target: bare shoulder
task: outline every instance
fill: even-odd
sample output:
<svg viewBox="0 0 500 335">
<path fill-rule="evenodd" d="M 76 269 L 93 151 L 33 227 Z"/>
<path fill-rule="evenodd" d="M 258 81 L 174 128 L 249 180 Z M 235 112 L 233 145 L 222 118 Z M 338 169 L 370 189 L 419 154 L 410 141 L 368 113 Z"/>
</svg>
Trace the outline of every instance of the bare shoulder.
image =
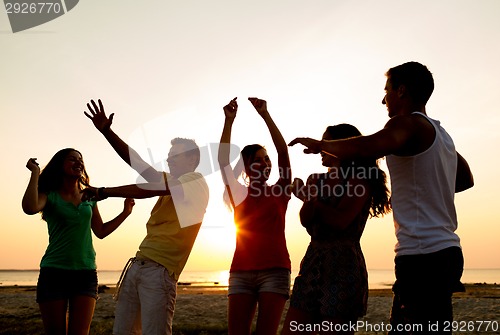
<svg viewBox="0 0 500 335">
<path fill-rule="evenodd" d="M 419 114 L 413 114 L 409 115 L 400 115 L 392 117 L 386 124 L 384 128 L 385 130 L 390 132 L 401 144 L 399 148 L 395 154 L 404 156 L 409 155 L 414 155 L 423 152 L 432 145 L 435 137 L 435 131 L 434 127 L 427 118 Z"/>
<path fill-rule="evenodd" d="M 426 119 L 419 115 L 411 114 L 409 115 L 397 115 L 390 118 L 386 124 L 384 128 L 396 129 L 407 130 L 411 130 L 416 127 L 418 127 L 418 125 L 421 121 L 421 119 Z"/>
</svg>

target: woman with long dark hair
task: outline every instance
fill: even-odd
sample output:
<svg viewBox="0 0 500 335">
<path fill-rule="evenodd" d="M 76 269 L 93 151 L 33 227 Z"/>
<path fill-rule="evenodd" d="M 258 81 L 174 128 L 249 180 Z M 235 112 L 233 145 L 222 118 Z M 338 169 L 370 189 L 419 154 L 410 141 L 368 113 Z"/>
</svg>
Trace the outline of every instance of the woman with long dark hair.
<svg viewBox="0 0 500 335">
<path fill-rule="evenodd" d="M 93 249 L 91 229 L 97 237 L 102 239 L 114 231 L 130 214 L 134 205 L 134 199 L 125 199 L 123 211 L 111 221 L 103 223 L 96 202 L 92 201 L 82 201 L 82 190 L 89 185 L 89 178 L 85 169 L 81 153 L 74 149 L 69 148 L 58 151 L 41 172 L 35 158 L 29 159 L 26 166 L 31 172 L 31 177 L 22 201 L 23 212 L 32 215 L 40 212 L 47 223 L 49 236 L 49 244 L 40 264 L 40 273 L 37 285 L 37 298 L 46 334 L 88 334 L 97 298 L 97 278 L 94 247 Z"/>
<path fill-rule="evenodd" d="M 266 150 L 263 146 L 256 144 L 246 146 L 241 152 L 241 159 L 234 169 L 230 165 L 229 157 L 232 126 L 238 108 L 236 98 L 224 107 L 225 121 L 219 148 L 219 163 L 226 188 L 226 198 L 234 211 L 234 219 L 237 230 L 236 247 L 231 266 L 228 293 L 229 297 L 228 316 L 229 334 L 240 335 L 250 334 L 251 326 L 258 304 L 258 316 L 256 326 L 256 335 L 276 334 L 284 307 L 289 295 L 291 265 L 285 239 L 285 215 L 290 196 L 291 173 L 287 145 L 277 127 L 269 114 L 266 101 L 255 98 L 248 98 L 266 124 L 278 153 L 279 180 L 273 186 L 267 183 L 272 165 Z M 238 179 L 243 172 L 245 183 L 241 184 Z"/>
<path fill-rule="evenodd" d="M 328 168 L 328 173 L 312 174 L 305 185 L 300 179 L 294 180 L 293 192 L 303 203 L 300 213 L 301 222 L 312 238 L 302 262 L 299 274 L 295 280 L 288 312 L 285 321 L 282 334 L 297 333 L 297 325 L 316 325 L 321 334 L 341 333 L 345 334 L 352 333 L 349 324 L 353 324 L 366 313 L 368 292 L 368 275 L 360 241 L 368 217 L 378 217 L 390 212 L 389 193 L 386 184 L 386 175 L 378 166 L 376 159 L 352 160 L 341 160 L 322 152 L 322 165 Z M 361 136 L 357 128 L 347 123 L 328 127 L 323 136 L 323 140 L 335 140 Z M 309 330 L 301 333 L 314 333 Z"/>
</svg>

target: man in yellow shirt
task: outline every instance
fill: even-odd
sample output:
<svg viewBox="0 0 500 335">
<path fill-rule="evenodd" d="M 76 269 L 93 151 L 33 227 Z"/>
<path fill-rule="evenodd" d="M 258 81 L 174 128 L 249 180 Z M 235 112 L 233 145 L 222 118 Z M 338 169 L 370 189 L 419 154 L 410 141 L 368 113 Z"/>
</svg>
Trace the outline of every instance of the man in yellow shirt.
<svg viewBox="0 0 500 335">
<path fill-rule="evenodd" d="M 115 313 L 114 334 L 141 334 L 168 334 L 172 334 L 172 323 L 176 297 L 177 281 L 186 263 L 198 233 L 208 203 L 209 191 L 203 175 L 195 171 L 200 161 L 200 150 L 193 140 L 178 138 L 172 139 L 167 161 L 170 173 L 158 171 L 146 162 L 111 130 L 113 114 L 107 117 L 100 99 L 98 105 L 93 101 L 87 105 L 90 113 L 84 112 L 104 136 L 122 159 L 131 166 L 148 182 L 146 183 L 107 188 L 88 188 L 86 194 L 99 200 L 109 197 L 121 197 L 144 198 L 159 196 L 146 225 L 147 234 L 140 245 L 135 257 L 130 259 L 122 276 L 121 283 L 117 289 L 119 294 Z"/>
</svg>

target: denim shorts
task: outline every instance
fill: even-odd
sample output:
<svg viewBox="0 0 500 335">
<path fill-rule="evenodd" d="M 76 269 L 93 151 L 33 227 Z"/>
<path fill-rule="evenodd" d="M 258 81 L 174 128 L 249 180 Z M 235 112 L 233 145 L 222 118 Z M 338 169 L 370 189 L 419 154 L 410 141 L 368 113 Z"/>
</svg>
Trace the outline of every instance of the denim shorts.
<svg viewBox="0 0 500 335">
<path fill-rule="evenodd" d="M 89 296 L 98 299 L 98 287 L 97 274 L 96 270 L 69 270 L 54 268 L 47 268 L 43 267 L 40 270 L 37 286 L 36 302 L 39 303 L 57 300 L 66 300 L 78 296 Z"/>
<path fill-rule="evenodd" d="M 238 271 L 230 272 L 229 280 L 228 295 L 235 294 L 250 294 L 257 295 L 263 292 L 277 293 L 285 296 L 288 298 L 290 294 L 290 272 L 288 269 L 280 268 L 250 271 Z"/>
</svg>

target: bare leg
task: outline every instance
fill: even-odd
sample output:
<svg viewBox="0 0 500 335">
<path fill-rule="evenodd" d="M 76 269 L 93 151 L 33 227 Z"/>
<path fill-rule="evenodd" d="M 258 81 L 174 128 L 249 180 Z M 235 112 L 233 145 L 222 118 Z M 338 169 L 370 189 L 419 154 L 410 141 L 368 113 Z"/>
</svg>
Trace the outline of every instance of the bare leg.
<svg viewBox="0 0 500 335">
<path fill-rule="evenodd" d="M 246 335 L 250 334 L 251 325 L 255 312 L 256 308 L 257 300 L 255 296 L 250 294 L 229 294 L 228 319 L 229 335 Z"/>
<path fill-rule="evenodd" d="M 286 301 L 286 297 L 280 294 L 268 292 L 264 292 L 259 294 L 258 299 L 258 304 L 259 308 L 256 331 L 256 335 L 276 335 Z"/>
<path fill-rule="evenodd" d="M 54 301 L 44 302 L 39 304 L 40 311 L 41 313 L 45 331 L 46 334 L 51 335 L 66 335 L 67 325 L 67 300 L 56 300 Z"/>
<path fill-rule="evenodd" d="M 68 335 L 89 335 L 90 326 L 95 308 L 96 300 L 95 298 L 88 296 L 76 296 L 70 300 L 69 309 Z"/>
</svg>

